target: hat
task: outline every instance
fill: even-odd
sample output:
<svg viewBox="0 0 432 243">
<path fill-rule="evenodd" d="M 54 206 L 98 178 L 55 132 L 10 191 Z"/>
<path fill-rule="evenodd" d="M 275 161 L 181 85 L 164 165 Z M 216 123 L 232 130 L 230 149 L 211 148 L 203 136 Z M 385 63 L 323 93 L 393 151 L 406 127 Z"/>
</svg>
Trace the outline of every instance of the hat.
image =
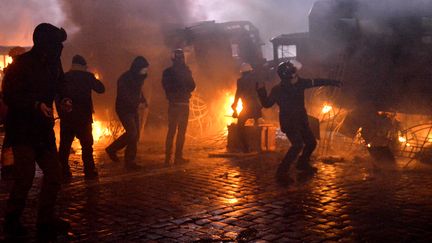
<svg viewBox="0 0 432 243">
<path fill-rule="evenodd" d="M 87 65 L 87 63 L 85 59 L 80 55 L 75 55 L 72 59 L 72 64 L 79 64 L 85 66 Z"/>
<path fill-rule="evenodd" d="M 47 23 L 40 23 L 35 29 L 33 33 L 33 39 L 34 45 L 42 45 L 47 44 L 60 43 L 64 42 L 67 38 L 67 36 L 66 32 L 63 28 L 59 28 L 51 24 Z"/>
</svg>

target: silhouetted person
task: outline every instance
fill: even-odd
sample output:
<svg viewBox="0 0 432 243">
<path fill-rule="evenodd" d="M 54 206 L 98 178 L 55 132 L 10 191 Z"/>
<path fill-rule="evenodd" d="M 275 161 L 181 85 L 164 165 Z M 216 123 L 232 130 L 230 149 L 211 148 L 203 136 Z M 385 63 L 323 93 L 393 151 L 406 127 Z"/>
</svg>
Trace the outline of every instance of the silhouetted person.
<svg viewBox="0 0 432 243">
<path fill-rule="evenodd" d="M 174 162 L 177 163 L 183 163 L 189 161 L 183 158 L 183 149 L 185 140 L 185 136 L 188 123 L 189 111 L 189 100 L 191 96 L 191 92 L 195 89 L 195 83 L 193 79 L 192 74 L 188 66 L 186 65 L 184 53 L 182 49 L 178 49 L 172 52 L 172 59 L 173 65 L 163 71 L 162 84 L 169 102 L 168 115 L 168 131 L 166 139 L 166 150 L 165 163 L 169 164 L 171 159 L 173 147 L 173 141 L 177 132 L 176 146 Z"/>
<path fill-rule="evenodd" d="M 298 76 L 296 67 L 290 62 L 282 62 L 278 67 L 277 71 L 281 82 L 272 89 L 268 97 L 264 86 L 258 87 L 258 92 L 262 105 L 267 108 L 273 106 L 276 102 L 279 107 L 279 117 L 281 129 L 286 135 L 291 143 L 290 148 L 279 166 L 277 174 L 278 178 L 285 176 L 285 173 L 289 170 L 290 164 L 296 160 L 298 155 L 302 152 L 297 162 L 296 168 L 301 171 L 312 173 L 316 172 L 316 168 L 310 165 L 310 157 L 316 147 L 317 143 L 309 125 L 308 118 L 304 102 L 304 93 L 305 89 L 327 85 L 338 86 L 342 86 L 340 81 L 321 79 L 305 79 Z"/>
<path fill-rule="evenodd" d="M 44 239 L 54 237 L 59 233 L 66 233 L 69 227 L 67 222 L 56 217 L 54 210 L 55 203 L 61 183 L 61 169 L 58 161 L 54 130 L 53 105 L 54 98 L 58 93 L 63 74 L 60 58 L 63 47 L 62 42 L 66 40 L 67 36 L 65 31 L 47 23 L 42 23 L 35 28 L 33 35 L 34 46 L 30 51 L 19 56 L 8 68 L 3 84 L 4 100 L 9 109 L 6 119 L 6 135 L 11 146 L 12 146 L 16 172 L 14 183 L 7 202 L 4 229 L 5 233 L 10 236 L 18 236 L 26 233 L 25 229 L 20 222 L 20 217 L 24 209 L 27 195 L 31 187 L 35 173 L 35 162 L 37 162 L 44 175 L 40 194 L 37 219 L 37 233 L 39 238 Z"/>
<path fill-rule="evenodd" d="M 118 80 L 117 85 L 116 112 L 126 132 L 105 149 L 111 159 L 116 162 L 120 162 L 116 154 L 117 151 L 126 147 L 124 159 L 126 169 L 140 169 L 140 167 L 135 161 L 139 136 L 139 117 L 138 108 L 141 102 L 147 105 L 147 103 L 142 93 L 142 86 L 147 76 L 147 72 L 149 64 L 145 58 L 141 56 L 137 56 L 133 61 L 129 70 L 122 74 Z"/>
<path fill-rule="evenodd" d="M 85 179 L 92 179 L 97 177 L 98 173 L 95 167 L 93 155 L 92 116 L 93 112 L 92 91 L 99 93 L 105 93 L 105 88 L 103 83 L 96 78 L 93 73 L 87 71 L 87 62 L 81 55 L 75 55 L 72 60 L 72 68 L 65 74 L 63 86 L 61 90 L 61 95 L 63 99 L 59 104 L 60 128 L 60 136 L 59 159 L 62 166 L 63 177 L 66 181 L 72 177 L 68 161 L 72 143 L 75 137 L 79 139 L 82 149 L 82 158 L 84 166 Z"/>
<path fill-rule="evenodd" d="M 5 136 L 3 140 L 3 143 L 1 153 L 1 167 L 1 176 L 2 180 L 6 180 L 13 179 L 13 173 L 14 175 L 13 168 L 14 170 L 13 161 L 13 157 L 12 148 L 9 143 L 7 137 Z M 9 51 L 8 55 L 14 60 L 20 55 L 26 52 L 25 48 L 17 46 L 13 48 Z M 0 93 L 0 98 L 1 106 L 0 104 L 1 114 L 1 124 L 3 124 L 7 113 L 7 107 L 3 100 L 3 95 L 1 91 Z M 5 74 L 7 70 L 7 66 L 4 70 Z"/>
<path fill-rule="evenodd" d="M 257 81 L 258 81 L 251 65 L 247 63 L 243 63 L 241 66 L 241 77 L 237 81 L 237 86 L 234 103 L 232 105 L 232 109 L 235 111 L 233 116 L 237 116 L 238 120 L 237 124 L 238 130 L 239 140 L 242 146 L 243 152 L 249 152 L 249 149 L 246 135 L 245 124 L 247 120 L 251 118 L 255 120 L 255 126 L 259 125 L 258 124 L 258 120 L 262 115 L 261 111 L 262 107 L 259 100 L 256 90 L 256 85 Z M 238 103 L 239 99 L 241 99 L 243 108 L 240 114 L 236 114 L 236 110 Z"/>
</svg>

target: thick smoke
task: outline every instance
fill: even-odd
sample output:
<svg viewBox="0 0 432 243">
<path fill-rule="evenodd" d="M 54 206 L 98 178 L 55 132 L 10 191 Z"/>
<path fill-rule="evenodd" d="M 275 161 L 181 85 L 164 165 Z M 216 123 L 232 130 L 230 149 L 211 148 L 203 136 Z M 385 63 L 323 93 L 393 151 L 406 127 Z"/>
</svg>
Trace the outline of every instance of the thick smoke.
<svg viewBox="0 0 432 243">
<path fill-rule="evenodd" d="M 133 58 L 138 55 L 146 57 L 150 63 L 150 76 L 146 81 L 144 91 L 147 98 L 151 103 L 151 116 L 155 119 L 162 119 L 160 111 L 165 110 L 164 106 L 166 102 L 160 84 L 162 69 L 170 65 L 170 50 L 165 45 L 164 33 L 170 29 L 179 28 L 191 21 L 187 0 L 178 1 L 172 0 L 166 0 L 162 1 L 154 0 L 141 1 L 137 0 L 127 0 L 123 1 L 111 0 L 85 0 L 81 1 L 68 1 L 63 3 L 63 7 L 67 20 L 77 28 L 77 32 L 72 36 L 65 49 L 64 60 L 64 65 L 68 65 L 72 55 L 79 53 L 85 56 L 88 60 L 89 65 L 95 67 L 94 71 L 98 71 L 107 87 L 108 93 L 96 99 L 96 107 L 103 108 L 99 110 L 99 115 L 104 115 L 103 119 L 109 119 L 113 116 L 113 106 L 115 97 L 116 81 L 119 76 L 128 69 Z"/>
<path fill-rule="evenodd" d="M 89 64 L 96 66 L 112 94 L 104 95 L 103 100 L 97 99 L 97 107 L 106 106 L 105 113 L 112 111 L 112 104 L 114 99 L 115 83 L 118 76 L 127 69 L 133 57 L 137 55 L 144 55 L 151 62 L 150 76 L 146 82 L 145 93 L 151 100 L 150 119 L 150 123 L 159 123 L 163 120 L 166 103 L 160 83 L 162 69 L 170 65 L 170 48 L 165 45 L 165 34 L 203 20 L 214 20 L 221 22 L 235 20 L 251 20 L 262 32 L 264 41 L 268 46 L 270 37 L 292 31 L 305 31 L 307 24 L 307 12 L 311 5 L 312 0 L 305 3 L 298 1 L 291 3 L 276 0 L 263 2 L 257 1 L 228 1 L 220 0 L 216 1 L 166 0 L 149 0 L 145 1 L 133 0 L 120 1 L 112 0 L 84 0 L 82 1 L 67 1 L 63 3 L 63 8 L 68 24 L 75 26 L 76 30 L 65 48 L 64 65 L 69 66 L 71 55 L 79 53 L 87 57 Z M 197 80 L 198 89 L 205 90 L 211 89 L 212 80 Z M 303 11 L 291 11 L 296 8 L 301 8 Z M 234 85 L 235 76 L 231 81 Z M 228 9 L 232 10 L 227 12 L 222 11 Z M 281 26 L 280 30 L 274 27 Z M 280 11 L 283 7 L 286 11 Z M 111 103 L 105 101 L 111 99 Z"/>
<path fill-rule="evenodd" d="M 269 41 L 272 38 L 281 34 L 300 32 L 306 32 L 308 29 L 308 14 L 313 4 L 317 0 L 292 0 L 288 1 L 284 0 L 239 0 L 235 1 L 229 0 L 218 0 L 214 1 L 198 0 L 195 6 L 196 8 L 195 13 L 204 13 L 204 17 L 210 20 L 215 20 L 219 22 L 245 20 L 251 21 L 259 29 L 264 45 L 263 50 L 265 58 L 269 60 L 273 59 L 272 48 Z"/>
<path fill-rule="evenodd" d="M 0 2 L 0 45 L 10 46 L 14 46 L 18 45 L 23 46 L 32 46 L 32 33 L 35 26 L 42 22 L 49 22 L 55 24 L 62 24 L 64 19 L 61 7 L 57 0 L 30 1 L 26 0 L 17 0 L 9 1 L 5 0 Z"/>
</svg>

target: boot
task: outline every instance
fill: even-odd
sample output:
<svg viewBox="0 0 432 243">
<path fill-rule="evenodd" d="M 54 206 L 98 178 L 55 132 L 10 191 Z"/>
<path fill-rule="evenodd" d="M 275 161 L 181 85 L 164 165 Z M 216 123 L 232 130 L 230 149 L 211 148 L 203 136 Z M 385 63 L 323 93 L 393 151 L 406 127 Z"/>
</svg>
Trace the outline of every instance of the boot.
<svg viewBox="0 0 432 243">
<path fill-rule="evenodd" d="M 117 163 L 121 161 L 120 160 L 117 155 L 115 151 L 114 151 L 108 147 L 108 148 L 105 149 L 106 152 L 109 157 L 112 161 Z"/>
</svg>

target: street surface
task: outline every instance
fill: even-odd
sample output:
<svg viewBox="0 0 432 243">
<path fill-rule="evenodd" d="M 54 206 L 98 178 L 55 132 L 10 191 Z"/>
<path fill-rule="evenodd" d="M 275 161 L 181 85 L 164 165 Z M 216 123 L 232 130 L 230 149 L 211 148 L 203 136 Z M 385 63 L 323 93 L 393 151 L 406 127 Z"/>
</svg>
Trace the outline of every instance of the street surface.
<svg viewBox="0 0 432 243">
<path fill-rule="evenodd" d="M 61 217 L 70 221 L 72 229 L 68 237 L 59 238 L 59 242 L 276 242 L 432 242 L 432 165 L 427 165 L 414 161 L 405 168 L 406 160 L 395 165 L 372 162 L 366 156 L 334 163 L 314 162 L 320 171 L 314 176 L 308 177 L 292 171 L 291 175 L 295 180 L 294 184 L 284 185 L 276 183 L 274 175 L 278 162 L 283 156 L 282 152 L 235 158 L 209 158 L 208 153 L 215 150 L 208 147 L 188 147 L 185 154 L 192 160 L 188 164 L 167 167 L 163 166 L 163 150 L 161 144 L 142 144 L 138 157 L 139 164 L 145 168 L 141 171 L 131 173 L 123 169 L 122 164 L 116 164 L 108 160 L 101 147 L 96 147 L 95 152 L 100 174 L 100 181 L 84 181 L 79 155 L 72 155 L 70 159 L 74 176 L 73 181 L 63 187 L 58 202 L 58 207 Z M 34 231 L 37 197 L 41 176 L 39 171 L 29 198 L 23 221 L 31 230 L 31 236 L 34 237 Z M 2 182 L 0 190 L 0 211 L 3 216 L 7 195 L 8 183 Z"/>
</svg>

